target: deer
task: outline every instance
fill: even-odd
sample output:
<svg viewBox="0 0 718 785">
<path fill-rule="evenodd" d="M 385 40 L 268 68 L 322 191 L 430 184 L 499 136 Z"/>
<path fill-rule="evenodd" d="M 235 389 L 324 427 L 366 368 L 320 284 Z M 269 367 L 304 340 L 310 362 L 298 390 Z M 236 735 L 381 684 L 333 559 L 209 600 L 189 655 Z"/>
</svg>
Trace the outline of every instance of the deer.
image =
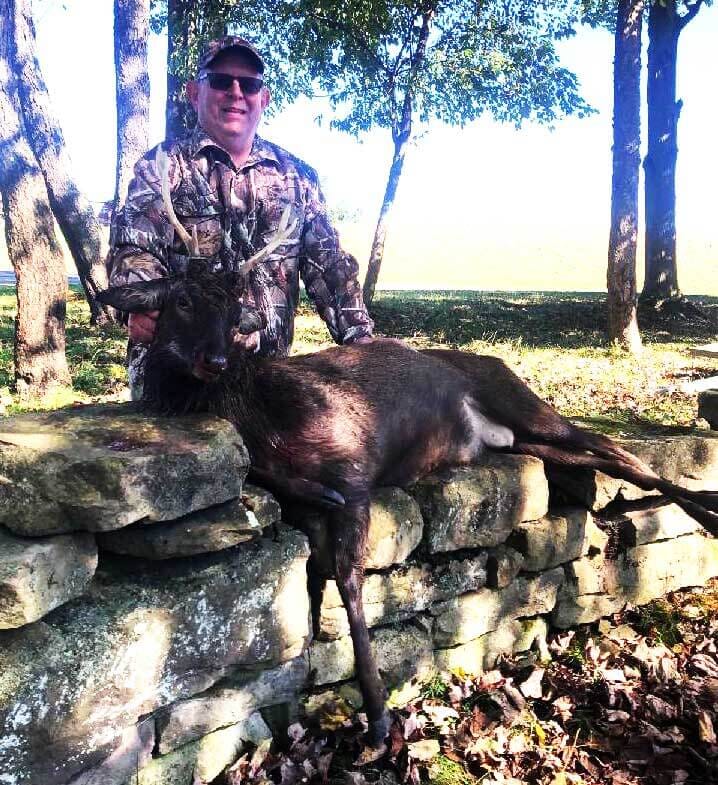
<svg viewBox="0 0 718 785">
<path fill-rule="evenodd" d="M 688 490 L 658 475 L 643 461 L 606 436 L 576 426 L 533 392 L 500 358 L 444 349 L 416 350 L 395 339 L 376 339 L 370 343 L 337 346 L 311 354 L 281 358 L 256 356 L 237 337 L 263 329 L 264 315 L 243 299 L 254 266 L 284 242 L 291 233 L 291 222 L 283 216 L 276 238 L 235 272 L 213 273 L 202 259 L 190 260 L 183 275 L 113 287 L 98 294 L 100 301 L 128 314 L 160 310 L 155 337 L 146 354 L 141 405 L 148 411 L 175 416 L 193 412 L 206 412 L 230 420 L 244 440 L 251 460 L 250 477 L 286 498 L 323 509 L 334 577 L 347 613 L 359 685 L 368 722 L 367 746 L 379 756 L 383 751 L 391 720 L 385 706 L 385 689 L 371 651 L 362 598 L 371 494 L 375 488 L 388 485 L 407 487 L 429 473 L 445 468 L 480 462 L 487 451 L 535 456 L 552 465 L 596 469 L 646 490 L 657 490 L 679 505 L 713 534 L 718 534 L 718 492 Z"/>
</svg>

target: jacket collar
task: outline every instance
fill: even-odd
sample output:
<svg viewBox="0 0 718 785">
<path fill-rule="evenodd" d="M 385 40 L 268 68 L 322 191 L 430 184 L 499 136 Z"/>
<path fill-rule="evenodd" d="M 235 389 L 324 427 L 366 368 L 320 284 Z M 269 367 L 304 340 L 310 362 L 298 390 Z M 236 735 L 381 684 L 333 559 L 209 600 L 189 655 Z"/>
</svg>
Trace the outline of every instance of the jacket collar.
<svg viewBox="0 0 718 785">
<path fill-rule="evenodd" d="M 229 165 L 234 167 L 230 154 L 221 146 L 212 140 L 198 124 L 187 139 L 186 146 L 189 157 L 194 158 L 203 153 L 220 158 Z M 280 162 L 272 146 L 258 135 L 255 135 L 249 156 L 242 169 L 250 168 L 264 161 Z"/>
</svg>

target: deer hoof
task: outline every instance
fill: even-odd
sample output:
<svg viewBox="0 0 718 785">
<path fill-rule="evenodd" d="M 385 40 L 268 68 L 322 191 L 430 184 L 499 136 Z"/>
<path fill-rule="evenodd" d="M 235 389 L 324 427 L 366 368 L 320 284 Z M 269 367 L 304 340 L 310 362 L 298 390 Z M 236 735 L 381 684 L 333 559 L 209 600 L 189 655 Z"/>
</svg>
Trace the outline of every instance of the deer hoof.
<svg viewBox="0 0 718 785">
<path fill-rule="evenodd" d="M 374 747 L 379 747 L 384 741 L 389 734 L 389 730 L 391 725 L 391 719 L 388 712 L 384 711 L 378 719 L 369 722 L 366 736 L 366 740 L 369 746 Z"/>
</svg>

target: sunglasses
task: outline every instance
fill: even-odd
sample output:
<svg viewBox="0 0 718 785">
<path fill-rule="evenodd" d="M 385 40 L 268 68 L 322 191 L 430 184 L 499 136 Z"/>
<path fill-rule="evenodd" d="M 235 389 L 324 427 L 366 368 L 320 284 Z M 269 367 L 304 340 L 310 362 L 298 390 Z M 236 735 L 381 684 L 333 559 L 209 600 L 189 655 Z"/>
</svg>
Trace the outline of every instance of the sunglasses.
<svg viewBox="0 0 718 785">
<path fill-rule="evenodd" d="M 230 74 L 215 72 L 207 72 L 199 77 L 199 80 L 207 80 L 211 89 L 225 92 L 229 90 L 235 81 L 238 83 L 241 90 L 244 95 L 256 95 L 262 88 L 263 84 L 263 80 L 259 78 L 247 76 L 235 76 Z"/>
</svg>

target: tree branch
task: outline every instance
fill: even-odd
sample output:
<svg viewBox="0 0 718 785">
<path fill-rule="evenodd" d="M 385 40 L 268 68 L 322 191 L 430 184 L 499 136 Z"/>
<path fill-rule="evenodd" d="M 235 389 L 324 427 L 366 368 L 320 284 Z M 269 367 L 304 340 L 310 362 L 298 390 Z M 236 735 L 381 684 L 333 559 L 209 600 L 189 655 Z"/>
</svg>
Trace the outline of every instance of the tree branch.
<svg viewBox="0 0 718 785">
<path fill-rule="evenodd" d="M 677 27 L 679 34 L 688 23 L 696 16 L 704 2 L 704 0 L 697 0 L 693 5 L 687 6 L 687 11 L 686 15 L 680 18 Z"/>
</svg>

